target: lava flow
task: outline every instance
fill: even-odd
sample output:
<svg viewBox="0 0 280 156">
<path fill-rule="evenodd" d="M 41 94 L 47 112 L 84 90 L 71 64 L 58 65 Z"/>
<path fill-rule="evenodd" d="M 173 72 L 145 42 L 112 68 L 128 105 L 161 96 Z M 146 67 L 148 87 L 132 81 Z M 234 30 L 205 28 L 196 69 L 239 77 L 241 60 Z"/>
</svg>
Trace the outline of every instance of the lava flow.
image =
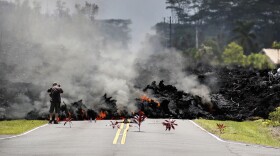
<svg viewBox="0 0 280 156">
<path fill-rule="evenodd" d="M 100 112 L 97 118 L 95 119 L 98 120 L 104 120 L 102 119 L 106 118 L 106 113 L 104 111 L 100 111 Z"/>
<path fill-rule="evenodd" d="M 157 107 L 160 107 L 160 102 L 159 102 L 156 100 L 152 99 L 145 95 L 142 95 L 140 98 L 142 102 L 146 102 L 151 103 L 153 102 L 157 104 Z"/>
</svg>

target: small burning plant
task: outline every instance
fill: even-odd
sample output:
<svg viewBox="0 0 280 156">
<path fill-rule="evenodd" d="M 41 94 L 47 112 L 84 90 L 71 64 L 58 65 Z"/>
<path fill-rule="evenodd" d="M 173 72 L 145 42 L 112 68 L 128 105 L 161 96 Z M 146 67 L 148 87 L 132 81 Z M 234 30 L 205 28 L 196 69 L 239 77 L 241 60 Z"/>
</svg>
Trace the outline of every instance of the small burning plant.
<svg viewBox="0 0 280 156">
<path fill-rule="evenodd" d="M 223 124 L 216 123 L 218 124 L 216 124 L 217 126 L 218 131 L 219 129 L 220 134 L 223 134 L 225 130 L 226 126 Z"/>
<path fill-rule="evenodd" d="M 166 121 L 162 123 L 164 127 L 165 126 L 167 131 L 168 129 L 170 132 L 171 128 L 175 130 L 175 126 L 179 126 L 174 122 L 177 120 L 172 120 L 168 119 L 170 120 L 164 120 Z"/>
<path fill-rule="evenodd" d="M 146 117 L 147 118 L 144 114 L 145 113 L 141 111 L 140 110 L 138 114 L 134 116 L 133 121 L 133 122 L 137 124 L 139 131 L 140 132 L 141 125 L 144 120 L 145 122 Z"/>
<path fill-rule="evenodd" d="M 114 130 L 117 126 L 118 130 L 120 127 L 118 124 L 120 123 L 116 121 L 115 122 L 111 121 L 110 120 L 111 124 L 109 124 L 110 127 L 111 125 Z"/>
</svg>

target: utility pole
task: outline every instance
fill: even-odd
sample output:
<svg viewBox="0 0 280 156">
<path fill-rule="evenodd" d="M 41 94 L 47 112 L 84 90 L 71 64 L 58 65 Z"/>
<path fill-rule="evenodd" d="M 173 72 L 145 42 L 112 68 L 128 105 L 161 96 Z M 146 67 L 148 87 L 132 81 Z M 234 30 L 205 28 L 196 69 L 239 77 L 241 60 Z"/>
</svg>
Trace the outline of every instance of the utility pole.
<svg viewBox="0 0 280 156">
<path fill-rule="evenodd" d="M 49 12 L 48 8 L 49 10 L 49 4 L 47 0 L 46 14 L 47 16 Z"/>
<path fill-rule="evenodd" d="M 172 47 L 172 24 L 171 26 L 172 22 L 172 19 L 170 15 L 169 31 L 169 38 L 170 44 L 169 42 L 169 47 Z"/>
<path fill-rule="evenodd" d="M 199 42 L 198 35 L 198 30 L 199 18 L 195 23 L 195 30 L 196 40 L 195 38 L 196 45 L 196 49 L 200 48 L 199 47 L 199 45 L 198 40 Z M 195 10 L 196 13 L 200 12 L 198 11 L 200 10 Z"/>
<path fill-rule="evenodd" d="M 2 31 L 0 31 L 0 54 L 2 51 Z"/>
<path fill-rule="evenodd" d="M 198 49 L 198 30 L 197 23 L 195 27 L 196 39 L 196 49 Z"/>
<path fill-rule="evenodd" d="M 3 33 L 3 31 L 1 31 L 0 34 L 0 53 L 5 51 L 3 50 L 5 49 L 1 49 L 4 47 L 4 43 L 3 36 L 4 38 Z"/>
<path fill-rule="evenodd" d="M 166 23 L 166 19 L 165 16 L 163 20 L 164 20 L 163 30 L 164 30 L 163 34 L 164 38 L 163 38 L 165 43 L 165 47 L 168 47 L 168 40 L 167 35 L 166 31 L 167 33 L 166 29 L 167 31 Z"/>
</svg>

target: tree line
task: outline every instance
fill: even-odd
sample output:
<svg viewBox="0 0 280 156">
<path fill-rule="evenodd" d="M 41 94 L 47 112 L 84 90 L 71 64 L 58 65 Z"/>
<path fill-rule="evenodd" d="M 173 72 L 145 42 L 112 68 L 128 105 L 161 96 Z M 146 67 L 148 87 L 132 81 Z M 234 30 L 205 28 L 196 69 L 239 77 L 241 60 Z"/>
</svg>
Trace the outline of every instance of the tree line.
<svg viewBox="0 0 280 156">
<path fill-rule="evenodd" d="M 166 40 L 170 40 L 173 47 L 187 52 L 192 55 L 195 48 L 198 51 L 206 47 L 211 47 L 213 52 L 218 60 L 222 58 L 222 54 L 225 47 L 232 42 L 235 42 L 243 48 L 244 55 L 248 55 L 259 52 L 263 48 L 271 48 L 274 41 L 280 41 L 280 1 L 274 0 L 248 0 L 244 1 L 236 0 L 166 0 L 167 5 L 166 9 L 170 9 L 172 13 L 171 40 L 169 34 L 170 29 L 169 22 L 159 22 L 155 27 L 159 35 L 162 36 L 162 42 L 166 44 Z"/>
</svg>

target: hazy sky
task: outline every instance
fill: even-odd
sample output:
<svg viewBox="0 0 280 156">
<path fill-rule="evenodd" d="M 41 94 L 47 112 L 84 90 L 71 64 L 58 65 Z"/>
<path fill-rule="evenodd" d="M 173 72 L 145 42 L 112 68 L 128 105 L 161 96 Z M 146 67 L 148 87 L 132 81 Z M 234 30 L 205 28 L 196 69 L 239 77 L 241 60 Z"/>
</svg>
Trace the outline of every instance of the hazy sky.
<svg viewBox="0 0 280 156">
<path fill-rule="evenodd" d="M 158 22 L 163 21 L 163 17 L 170 17 L 170 10 L 166 10 L 165 0 L 65 0 L 69 8 L 73 7 L 75 3 L 84 4 L 85 1 L 92 2 L 96 3 L 99 7 L 99 12 L 97 16 L 98 19 L 110 19 L 114 18 L 121 19 L 131 19 L 132 23 L 131 28 L 132 42 L 131 46 L 136 46 L 138 47 L 141 42 L 145 37 L 147 33 L 153 33 L 150 28 Z M 56 0 L 42 0 L 43 10 L 48 11 L 48 12 L 52 11 L 55 7 Z M 133 47 L 134 50 L 138 48 Z"/>
<path fill-rule="evenodd" d="M 100 10 L 99 13 L 98 18 L 118 18 L 131 19 L 132 21 L 131 29 L 132 29 L 133 44 L 134 44 L 138 45 L 141 41 L 145 37 L 146 33 L 151 32 L 151 27 L 157 23 L 158 22 L 163 21 L 163 18 L 166 17 L 170 16 L 170 11 L 165 9 L 166 5 L 164 0 L 94 0 L 94 2 L 100 6 Z"/>
</svg>

